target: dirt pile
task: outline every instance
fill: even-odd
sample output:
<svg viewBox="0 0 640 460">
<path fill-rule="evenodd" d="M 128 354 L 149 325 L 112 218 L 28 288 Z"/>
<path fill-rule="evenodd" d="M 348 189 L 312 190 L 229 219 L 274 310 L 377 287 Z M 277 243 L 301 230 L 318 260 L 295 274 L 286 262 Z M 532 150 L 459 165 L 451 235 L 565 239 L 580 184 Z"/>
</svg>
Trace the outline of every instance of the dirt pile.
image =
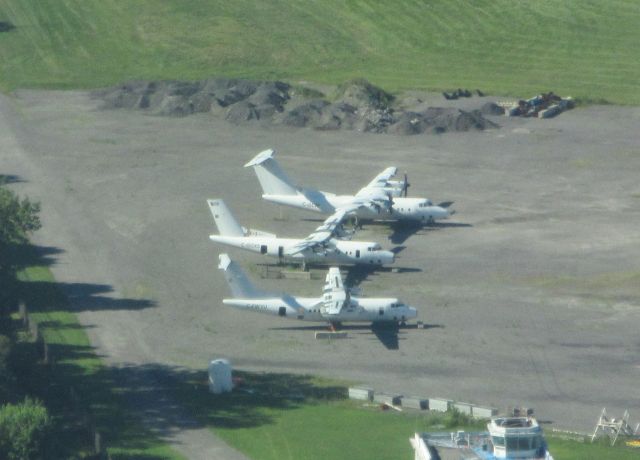
<svg viewBox="0 0 640 460">
<path fill-rule="evenodd" d="M 404 135 L 453 131 L 481 130 L 498 126 L 484 118 L 480 111 L 468 112 L 451 108 L 430 108 L 421 112 L 412 112 L 393 108 L 394 96 L 362 79 L 352 80 L 338 87 L 331 101 L 317 91 L 300 89 L 279 81 L 255 81 L 239 79 L 209 79 L 194 82 L 176 81 L 136 81 L 94 92 L 94 96 L 103 99 L 105 109 L 138 109 L 155 115 L 174 116 L 185 116 L 196 113 L 215 112 L 234 124 L 254 123 L 283 125 L 300 128 L 305 127 L 320 130 L 334 130 L 341 129 Z"/>
<path fill-rule="evenodd" d="M 467 111 L 455 108 L 446 108 L 430 107 L 426 110 L 421 112 L 405 112 L 398 117 L 397 121 L 388 128 L 387 132 L 394 134 L 403 135 L 420 134 L 425 132 L 430 133 L 441 133 L 455 131 L 484 130 L 492 128 L 499 128 L 497 124 L 485 118 L 479 110 Z"/>
</svg>

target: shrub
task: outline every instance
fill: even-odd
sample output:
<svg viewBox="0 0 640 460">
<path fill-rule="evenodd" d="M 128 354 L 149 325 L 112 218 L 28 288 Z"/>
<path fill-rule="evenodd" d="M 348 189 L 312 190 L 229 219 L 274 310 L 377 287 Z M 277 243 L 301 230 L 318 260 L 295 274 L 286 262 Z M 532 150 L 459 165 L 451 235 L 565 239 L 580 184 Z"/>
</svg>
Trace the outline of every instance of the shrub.
<svg viewBox="0 0 640 460">
<path fill-rule="evenodd" d="M 0 408 L 0 460 L 25 460 L 42 458 L 44 443 L 51 425 L 51 420 L 46 408 L 38 401 L 27 398 L 20 404 L 6 404 Z"/>
</svg>

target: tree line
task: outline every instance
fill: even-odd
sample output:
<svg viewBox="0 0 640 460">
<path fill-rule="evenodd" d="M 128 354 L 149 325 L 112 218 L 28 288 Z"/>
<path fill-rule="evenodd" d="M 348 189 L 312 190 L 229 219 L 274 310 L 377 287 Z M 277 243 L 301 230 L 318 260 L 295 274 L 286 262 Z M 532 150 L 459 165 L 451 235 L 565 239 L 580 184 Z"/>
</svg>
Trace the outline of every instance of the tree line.
<svg viewBox="0 0 640 460">
<path fill-rule="evenodd" d="M 45 406 L 39 400 L 31 398 L 24 390 L 15 371 L 15 348 L 18 335 L 10 315 L 15 311 L 20 298 L 17 279 L 17 273 L 21 264 L 19 248 L 29 245 L 29 235 L 41 227 L 39 216 L 40 204 L 21 197 L 6 187 L 6 176 L 0 175 L 0 460 L 23 460 L 43 458 L 45 454 L 46 439 L 51 427 L 51 419 Z"/>
</svg>

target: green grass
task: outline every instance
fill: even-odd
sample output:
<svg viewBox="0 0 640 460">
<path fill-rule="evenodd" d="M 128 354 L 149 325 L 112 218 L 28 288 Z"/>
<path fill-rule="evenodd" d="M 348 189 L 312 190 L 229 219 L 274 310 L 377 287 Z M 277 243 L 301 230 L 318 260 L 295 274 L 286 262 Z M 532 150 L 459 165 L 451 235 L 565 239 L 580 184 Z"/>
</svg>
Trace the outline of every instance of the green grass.
<svg viewBox="0 0 640 460">
<path fill-rule="evenodd" d="M 555 459 L 560 460 L 634 460 L 639 458 L 640 450 L 627 447 L 626 448 L 620 440 L 614 448 L 610 446 L 605 442 L 596 441 L 593 445 L 589 442 L 582 443 L 575 441 L 561 439 L 557 437 L 547 435 L 546 438 L 549 446 L 549 450 Z"/>
<path fill-rule="evenodd" d="M 391 410 L 382 412 L 376 404 L 365 404 L 345 399 L 346 390 L 345 383 L 289 374 L 261 374 L 238 372 L 245 382 L 242 389 L 223 395 L 212 395 L 207 391 L 206 372 L 194 372 L 173 384 L 175 399 L 190 410 L 203 425 L 207 426 L 228 443 L 254 460 L 277 460 L 284 459 L 317 460 L 329 458 L 346 458 L 345 451 L 351 460 L 412 458 L 413 452 L 408 440 L 416 432 L 449 432 L 461 429 L 472 431 L 486 431 L 486 422 L 470 420 L 459 413 L 420 412 L 408 410 L 401 413 Z M 638 451 L 621 445 L 611 447 L 604 443 L 590 444 L 569 440 L 547 433 L 548 448 L 557 460 L 629 460 L 637 457 Z"/>
<path fill-rule="evenodd" d="M 242 389 L 223 395 L 213 395 L 208 392 L 205 372 L 196 372 L 175 385 L 175 398 L 191 411 L 203 425 L 210 427 L 221 438 L 254 460 L 278 460 L 282 459 L 317 460 L 330 458 L 343 459 L 348 451 L 350 460 L 412 458 L 412 449 L 408 440 L 414 433 L 432 429 L 454 429 L 464 424 L 478 430 L 482 425 L 470 425 L 468 420 L 458 414 L 444 415 L 433 413 L 382 411 L 374 404 L 366 406 L 346 399 L 345 383 L 322 380 L 313 377 L 288 374 L 271 374 L 237 373 L 246 381 Z"/>
<path fill-rule="evenodd" d="M 183 459 L 175 451 L 143 428 L 136 414 L 127 405 L 127 401 L 112 370 L 106 367 L 94 351 L 84 329 L 78 322 L 75 314 L 69 311 L 67 301 L 60 292 L 48 268 L 41 266 L 27 266 L 18 273 L 19 294 L 26 302 L 32 320 L 37 321 L 42 334 L 49 346 L 55 363 L 52 369 L 42 365 L 36 365 L 35 349 L 23 340 L 18 351 L 19 374 L 27 392 L 42 398 L 54 417 L 54 434 L 50 453 L 57 458 L 77 458 L 89 455 L 93 444 L 86 432 L 78 422 L 78 412 L 71 409 L 74 403 L 68 387 L 73 386 L 77 395 L 81 411 L 88 411 L 113 459 Z"/>
<path fill-rule="evenodd" d="M 256 1 L 172 0 L 0 0 L 0 20 L 9 20 L 17 26 L 13 31 L 0 34 L 0 87 L 7 89 L 22 87 L 86 88 L 109 85 L 129 79 L 171 78 L 194 79 L 212 76 L 236 76 L 250 78 L 302 80 L 336 84 L 361 76 L 391 91 L 413 88 L 441 90 L 460 87 L 479 88 L 493 94 L 526 96 L 549 90 L 591 101 L 640 104 L 640 3 L 633 0 L 532 1 L 494 0 L 463 1 L 459 0 L 385 2 L 328 0 L 321 2 L 286 0 Z"/>
</svg>

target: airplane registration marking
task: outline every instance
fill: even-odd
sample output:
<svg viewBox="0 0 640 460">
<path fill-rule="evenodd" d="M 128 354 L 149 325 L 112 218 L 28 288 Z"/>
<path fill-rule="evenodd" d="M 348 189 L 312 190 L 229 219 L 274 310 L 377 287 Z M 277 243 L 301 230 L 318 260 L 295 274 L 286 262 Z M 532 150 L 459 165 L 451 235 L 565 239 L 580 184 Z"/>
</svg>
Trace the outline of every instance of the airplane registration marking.
<svg viewBox="0 0 640 460">
<path fill-rule="evenodd" d="M 247 308 L 250 309 L 262 311 L 266 311 L 269 310 L 269 306 L 264 304 L 247 304 Z"/>
<path fill-rule="evenodd" d="M 260 249 L 260 245 L 256 243 L 252 243 L 242 242 L 240 243 L 240 247 L 248 249 Z"/>
</svg>

